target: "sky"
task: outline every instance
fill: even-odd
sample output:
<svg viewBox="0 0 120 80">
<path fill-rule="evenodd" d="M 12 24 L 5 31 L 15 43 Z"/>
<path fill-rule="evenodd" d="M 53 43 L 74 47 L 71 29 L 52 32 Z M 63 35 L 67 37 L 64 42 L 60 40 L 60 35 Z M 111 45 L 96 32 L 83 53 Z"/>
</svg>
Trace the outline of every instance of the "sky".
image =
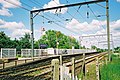
<svg viewBox="0 0 120 80">
<path fill-rule="evenodd" d="M 81 43 L 81 44 L 86 46 L 89 47 L 92 45 L 97 45 L 95 46 L 105 48 L 107 47 L 106 43 L 107 39 L 106 35 L 102 36 L 90 37 L 83 37 L 81 36 L 94 35 L 100 35 L 107 34 L 106 20 L 106 16 L 105 2 L 103 2 L 96 4 L 92 4 L 80 6 L 76 6 L 68 8 L 65 8 L 48 11 L 41 12 L 35 17 L 34 18 L 34 36 L 35 40 L 41 39 L 40 38 L 42 34 L 42 28 L 44 27 L 46 31 L 52 29 L 50 30 L 55 30 L 60 31 L 66 35 L 75 37 L 77 39 L 82 42 Z M 81 3 L 79 2 L 91 1 L 89 0 L 0 0 L 0 31 L 4 31 L 11 39 L 17 38 L 18 39 L 24 35 L 26 33 L 31 33 L 30 22 L 30 12 L 31 10 L 35 10 L 45 8 L 59 6 L 68 4 Z M 111 47 L 113 46 L 112 44 L 114 43 L 114 47 L 120 46 L 120 4 L 120 0 L 109 0 L 109 9 L 110 23 L 110 34 L 112 34 L 111 39 L 110 37 L 111 43 Z M 34 15 L 36 14 L 35 12 Z"/>
</svg>

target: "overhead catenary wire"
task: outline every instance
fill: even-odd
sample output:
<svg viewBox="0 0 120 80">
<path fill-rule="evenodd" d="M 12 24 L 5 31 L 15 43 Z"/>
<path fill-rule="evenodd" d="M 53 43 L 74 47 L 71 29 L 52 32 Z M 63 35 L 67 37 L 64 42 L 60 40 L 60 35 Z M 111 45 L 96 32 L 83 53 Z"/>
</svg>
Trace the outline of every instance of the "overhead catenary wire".
<svg viewBox="0 0 120 80">
<path fill-rule="evenodd" d="M 29 9 L 25 8 L 22 6 L 20 6 L 14 3 L 8 1 L 9 0 L 3 0 L 6 1 L 9 3 L 10 3 L 19 7 L 24 9 L 28 11 L 31 11 Z M 32 6 L 28 6 L 27 4 L 22 2 L 23 4 L 31 8 L 32 8 Z M 68 12 L 68 14 L 72 16 L 73 18 L 75 17 Z M 30 0 L 30 1 L 31 1 L 32 0 Z M 68 2 L 68 1 L 67 0 L 67 2 Z M 35 4 L 35 3 L 34 2 L 34 4 Z M 80 8 L 80 7 L 79 6 L 79 8 Z M 78 13 L 78 10 L 77 11 Z"/>
<path fill-rule="evenodd" d="M 87 22 L 87 21 L 82 15 L 79 11 L 79 9 L 82 7 L 80 6 L 79 5 L 78 9 L 74 9 L 76 8 L 73 9 L 77 11 L 76 12 L 80 15 L 83 20 Z M 69 2 L 70 1 L 66 0 L 67 2 L 68 4 Z M 89 7 L 88 5 L 87 7 Z M 93 33 L 94 33 L 94 32 L 93 31 Z"/>
<path fill-rule="evenodd" d="M 46 14 L 44 14 L 52 18 L 53 19 L 54 19 L 59 22 L 62 22 L 60 21 L 59 21 L 56 19 Z M 40 13 L 36 13 L 34 17 L 38 14 Z M 31 8 L 33 6 L 27 6 Z M 32 0 L 30 0 L 30 1 L 31 1 Z M 22 3 L 23 3 L 23 2 L 22 1 Z M 27 5 L 27 4 L 26 3 L 26 5 Z"/>
<path fill-rule="evenodd" d="M 5 1 L 12 4 L 17 6 L 28 11 L 30 11 L 30 10 L 22 6 L 20 6 L 11 2 L 10 2 L 6 0 L 3 1 Z M 61 26 L 61 25 L 55 22 L 55 24 L 56 24 L 60 26 Z M 25 2 L 24 5 L 27 5 L 28 6 Z M 29 6 L 29 7 L 33 8 L 30 6 Z M 75 17 L 72 15 L 71 15 L 71 16 Z M 22 1 L 22 3 L 23 3 L 23 2 Z M 65 27 L 64 26 L 64 28 L 65 28 Z M 68 28 L 67 27 L 67 29 L 68 29 Z"/>
<path fill-rule="evenodd" d="M 58 18 L 64 20 L 62 21 L 66 21 L 67 20 L 63 17 L 59 16 L 59 14 L 55 13 L 54 16 L 55 14 Z M 36 6 L 41 7 L 39 6 L 43 7 L 41 6 L 43 5 L 36 0 L 34 0 L 34 2 L 35 3 L 32 3 L 36 5 L 37 2 L 38 5 Z M 37 12 L 33 18 L 39 14 L 41 12 Z M 32 0 L 29 1 L 32 2 L 33 2 Z M 57 8 L 56 11 L 58 10 Z M 60 8 L 60 10 L 61 10 L 61 9 Z"/>
<path fill-rule="evenodd" d="M 87 22 L 87 20 L 81 15 L 79 11 L 79 7 L 77 11 L 80 15 Z M 87 18 L 89 18 L 89 13 L 87 12 Z M 100 41 L 95 37 L 97 41 Z M 66 0 L 67 3 L 70 1 Z M 89 5 L 86 6 L 89 8 Z M 76 9 L 74 8 L 75 11 Z M 79 6 L 80 7 L 80 6 Z"/>
<path fill-rule="evenodd" d="M 75 16 L 70 15 L 73 17 Z"/>
<path fill-rule="evenodd" d="M 33 7 L 24 2 L 21 1 L 22 4 L 28 7 L 33 8 Z"/>
<path fill-rule="evenodd" d="M 29 10 L 28 9 L 18 5 L 11 2 L 7 1 L 8 2 L 19 7 L 24 9 L 28 11 L 31 11 Z M 6 1 L 7 0 L 5 0 L 5 1 Z M 25 3 L 25 5 L 26 5 L 26 4 Z M 30 6 L 29 5 L 29 7 L 30 7 Z M 71 16 L 72 16 L 72 15 L 71 14 Z M 68 29 L 68 28 L 67 27 L 67 29 Z"/>
<path fill-rule="evenodd" d="M 3 0 L 11 4 L 21 8 L 25 10 L 30 11 L 29 9 L 25 8 L 22 6 L 16 4 L 7 0 Z M 26 3 L 23 3 L 22 1 L 22 3 L 26 5 Z M 30 7 L 32 6 L 27 6 Z"/>
<path fill-rule="evenodd" d="M 69 31 L 74 33 L 75 34 L 80 34 L 78 33 L 73 31 L 65 27 L 60 24 L 56 23 L 58 22 L 52 22 L 57 25 L 58 25 L 58 26 L 63 28 Z M 44 16 L 40 15 L 38 15 L 46 19 L 47 20 L 51 21 L 52 20 Z"/>
<path fill-rule="evenodd" d="M 29 0 L 30 2 L 38 6 L 38 7 L 42 7 L 36 0 L 32 1 L 34 0 Z"/>
<path fill-rule="evenodd" d="M 45 10 L 49 10 L 53 8 L 48 8 Z M 36 11 L 32 11 L 34 12 L 38 11 L 37 9 Z M 40 11 L 44 10 L 46 9 L 43 9 Z M 57 8 L 57 7 L 56 6 L 56 8 Z"/>
<path fill-rule="evenodd" d="M 105 32 L 105 29 L 102 24 L 99 20 L 94 12 L 88 4 L 87 5 L 87 6 L 90 10 L 95 18 L 98 20 L 99 24 L 101 24 L 101 26 Z M 85 2 L 87 1 L 85 0 L 84 0 Z"/>
<path fill-rule="evenodd" d="M 55 22 L 52 22 L 57 25 L 58 25 L 58 26 L 68 30 L 73 33 L 76 34 L 80 34 L 78 33 L 73 31 L 59 24 Z M 48 20 L 53 21 L 44 16 L 40 16 Z M 48 16 L 48 15 L 47 14 L 47 16 Z M 50 17 L 50 16 L 49 15 L 49 17 Z M 59 20 L 59 22 L 60 22 L 60 21 Z"/>
<path fill-rule="evenodd" d="M 74 9 L 76 8 L 73 9 L 77 11 L 76 12 L 80 15 L 83 20 L 87 22 L 87 21 L 82 15 L 79 11 L 79 9 L 82 7 L 80 6 L 79 5 L 78 9 Z M 70 3 L 68 2 L 70 1 L 66 0 L 67 3 Z M 86 26 L 82 25 L 85 27 L 88 27 Z M 93 30 L 92 32 L 94 33 Z M 76 14 L 76 13 L 75 12 L 75 14 Z"/>
<path fill-rule="evenodd" d="M 70 15 L 72 19 L 71 20 L 74 18 L 75 19 L 80 23 L 80 21 L 75 18 L 75 14 L 74 16 L 70 13 L 68 11 L 66 12 Z M 77 11 L 74 7 L 74 9 L 78 12 L 77 13 L 80 12 L 78 10 L 79 10 L 81 6 L 79 6 L 78 9 Z M 57 5 L 58 3 L 57 2 L 53 0 Z M 66 1 L 69 2 L 68 0 Z M 83 26 L 85 27 L 84 24 Z M 76 14 L 76 12 L 74 13 Z M 79 14 L 80 14 L 81 13 L 79 13 Z"/>
<path fill-rule="evenodd" d="M 66 24 L 62 22 L 63 21 L 57 20 L 57 19 L 46 14 L 45 15 L 53 19 L 55 19 L 55 22 L 59 22 L 63 24 Z M 52 19 L 52 21 L 53 21 L 53 20 Z"/>
<path fill-rule="evenodd" d="M 79 12 L 79 10 L 81 6 L 80 5 L 77 11 L 83 19 L 86 19 L 84 18 L 83 17 Z M 68 12 L 67 12 L 72 18 L 76 18 Z M 61 18 L 61 16 L 57 15 L 57 17 L 63 20 L 62 18 L 64 17 Z M 53 0 L 57 5 L 58 3 L 57 2 Z M 65 19 L 67 22 L 68 19 Z M 39 14 L 38 12 L 36 15 Z M 75 12 L 74 16 L 76 14 Z M 73 20 L 71 19 L 69 19 L 69 20 Z M 68 0 L 66 1 L 69 2 Z M 76 10 L 75 7 L 74 9 Z M 56 11 L 58 10 L 57 8 Z M 78 19 L 77 21 L 79 22 Z M 61 9 L 60 8 L 60 10 L 61 10 Z M 84 25 L 83 24 L 83 26 L 84 26 Z"/>
<path fill-rule="evenodd" d="M 58 25 L 61 26 L 59 24 L 52 20 L 50 21 L 53 22 Z M 57 21 L 63 23 L 61 24 L 65 24 L 63 22 L 58 20 L 54 18 L 56 20 Z M 46 14 L 45 15 L 53 19 L 53 17 L 50 16 Z M 36 15 L 34 17 L 38 14 L 40 13 L 36 13 Z M 41 17 L 46 18 L 44 16 Z M 73 32 L 75 31 L 70 30 Z M 67 29 L 69 28 L 64 28 Z M 46 19 L 48 19 L 47 17 Z M 60 17 L 60 19 L 61 19 L 61 18 Z M 50 20 L 50 19 L 49 18 L 49 20 Z M 76 34 L 76 33 L 75 32 L 75 34 Z M 77 34 L 78 34 L 78 33 L 77 32 Z"/>
<path fill-rule="evenodd" d="M 89 8 L 92 13 L 99 22 L 100 25 L 101 23 L 101 27 L 102 27 L 104 31 L 106 31 L 102 24 L 99 20 L 94 12 L 89 5 Z"/>
<path fill-rule="evenodd" d="M 89 18 L 89 12 L 87 10 L 87 18 Z M 83 19 L 87 22 L 87 20 L 79 13 Z M 98 42 L 99 40 L 95 37 Z M 86 6 L 89 8 L 89 5 Z M 65 1 L 70 2 L 68 0 Z M 86 3 L 86 0 L 85 1 Z M 90 38 L 90 37 L 89 36 L 89 38 Z"/>
<path fill-rule="evenodd" d="M 103 8 L 107 8 L 106 7 L 100 4 L 97 3 L 95 4 Z"/>
<path fill-rule="evenodd" d="M 89 5 L 90 12 L 91 11 L 94 16 L 99 22 L 101 25 L 101 27 L 104 28 L 102 29 L 106 31 L 102 24 L 99 20 L 94 12 Z"/>
<path fill-rule="evenodd" d="M 57 20 L 58 22 L 61 22 L 62 24 L 65 24 L 65 23 L 63 23 L 62 21 L 60 21 L 54 18 L 55 20 Z M 69 11 L 68 14 L 72 16 L 72 18 L 74 18 L 74 16 L 70 14 Z M 45 14 L 46 16 L 51 17 L 53 19 L 53 17 L 50 16 L 49 15 Z M 57 17 L 61 19 L 60 17 L 57 15 Z M 54 3 L 59 4 L 57 2 Z M 38 12 L 35 16 L 36 16 L 37 14 L 39 14 Z M 74 31 L 71 30 L 73 33 Z M 56 12 L 58 9 L 56 9 Z M 53 22 L 52 20 L 51 22 Z M 78 32 L 77 34 L 79 34 Z M 80 6 L 79 6 L 80 9 Z M 68 28 L 65 28 L 68 29 Z M 61 10 L 61 9 L 60 9 Z M 62 19 L 63 20 L 63 19 Z M 70 30 L 70 29 L 69 30 Z M 76 32 L 75 32 L 76 33 Z M 84 33 L 84 32 L 83 33 Z"/>
<path fill-rule="evenodd" d="M 41 5 L 42 8 L 42 4 L 36 0 L 34 0 L 35 2 Z"/>
<path fill-rule="evenodd" d="M 78 14 L 79 12 L 79 14 L 87 23 L 87 20 L 83 17 L 79 11 L 79 10 L 81 6 L 79 6 L 77 10 L 75 8 L 73 9 L 77 11 Z M 87 18 L 89 18 L 89 13 L 87 11 Z M 70 1 L 66 0 L 67 3 L 70 3 L 68 2 Z M 88 4 L 87 7 L 89 7 Z M 99 40 L 97 39 L 96 39 L 97 41 Z M 92 32 L 94 33 L 93 30 Z M 76 14 L 76 13 L 75 12 L 75 14 Z M 89 38 L 90 38 L 90 37 L 89 36 Z M 95 36 L 95 38 L 96 38 L 96 37 Z"/>
<path fill-rule="evenodd" d="M 98 20 L 101 25 L 101 26 L 103 29 L 104 31 L 105 29 L 102 24 L 99 20 L 98 18 L 90 6 L 87 4 L 87 6 L 92 13 L 94 17 Z M 85 0 L 84 0 L 85 2 L 87 1 Z M 100 5 L 100 4 L 99 3 L 99 5 Z"/>
</svg>

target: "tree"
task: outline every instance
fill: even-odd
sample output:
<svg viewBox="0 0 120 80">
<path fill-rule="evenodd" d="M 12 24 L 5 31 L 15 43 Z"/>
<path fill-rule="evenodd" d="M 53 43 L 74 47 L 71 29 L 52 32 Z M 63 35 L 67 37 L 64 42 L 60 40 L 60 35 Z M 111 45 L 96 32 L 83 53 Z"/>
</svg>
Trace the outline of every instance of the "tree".
<svg viewBox="0 0 120 80">
<path fill-rule="evenodd" d="M 0 33 L 0 49 L 3 48 L 12 48 L 13 46 L 12 45 L 12 41 L 10 40 L 10 36 L 9 38 L 2 30 Z"/>
<path fill-rule="evenodd" d="M 91 49 L 97 49 L 97 47 L 93 45 L 92 44 Z"/>
<path fill-rule="evenodd" d="M 30 49 L 31 48 L 30 35 L 31 34 L 25 34 L 24 37 L 21 37 L 18 43 L 20 45 L 17 47 L 25 49 L 26 48 Z"/>
<path fill-rule="evenodd" d="M 80 48 L 82 49 L 86 49 L 86 47 L 84 46 L 82 47 Z"/>
<path fill-rule="evenodd" d="M 50 48 L 52 47 L 53 48 L 57 48 L 58 45 L 58 48 L 65 49 L 73 48 L 71 47 L 74 46 L 75 48 L 79 48 L 79 45 L 78 40 L 77 42 L 75 38 L 71 38 L 71 37 L 65 35 L 59 31 L 52 30 L 48 30 L 47 32 L 46 30 L 46 34 L 42 36 L 42 38 L 35 42 L 36 47 L 38 44 L 47 44 L 49 49 Z M 57 44 L 58 43 L 60 44 Z"/>
<path fill-rule="evenodd" d="M 113 52 L 120 53 L 120 47 L 118 47 L 114 48 L 115 51 Z"/>
</svg>

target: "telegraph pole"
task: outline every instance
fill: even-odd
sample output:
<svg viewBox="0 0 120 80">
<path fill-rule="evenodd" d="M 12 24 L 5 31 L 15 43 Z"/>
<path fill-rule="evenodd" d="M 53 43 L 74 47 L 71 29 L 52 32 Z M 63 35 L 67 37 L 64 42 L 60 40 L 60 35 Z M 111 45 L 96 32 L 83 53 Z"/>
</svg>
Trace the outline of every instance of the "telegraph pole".
<svg viewBox="0 0 120 80">
<path fill-rule="evenodd" d="M 106 12 L 107 24 L 107 37 L 108 45 L 108 49 L 109 61 L 111 61 L 111 57 L 110 48 L 110 33 L 109 20 L 109 0 L 106 0 Z"/>
<path fill-rule="evenodd" d="M 31 40 L 32 52 L 32 57 L 34 57 L 34 36 L 33 23 L 33 14 L 30 10 L 30 19 L 31 31 Z"/>
</svg>

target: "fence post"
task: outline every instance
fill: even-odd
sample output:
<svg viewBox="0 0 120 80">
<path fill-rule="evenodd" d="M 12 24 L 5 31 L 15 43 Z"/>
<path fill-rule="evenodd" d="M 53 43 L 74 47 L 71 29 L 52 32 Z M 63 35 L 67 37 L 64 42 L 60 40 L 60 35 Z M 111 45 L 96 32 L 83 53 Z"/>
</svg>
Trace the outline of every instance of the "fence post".
<svg viewBox="0 0 120 80">
<path fill-rule="evenodd" d="M 51 63 L 52 65 L 53 75 L 53 79 L 51 80 L 59 80 L 59 60 L 57 59 L 53 59 Z"/>
<path fill-rule="evenodd" d="M 1 49 L 1 59 L 2 57 L 2 47 Z"/>
<path fill-rule="evenodd" d="M 108 60 L 107 62 L 108 58 L 106 56 L 105 58 L 105 62 L 106 66 L 107 64 Z"/>
<path fill-rule="evenodd" d="M 32 60 L 34 61 L 36 59 L 33 58 Z"/>
<path fill-rule="evenodd" d="M 25 64 L 27 62 L 25 58 Z"/>
<path fill-rule="evenodd" d="M 83 53 L 83 61 L 82 66 L 82 70 L 81 74 L 84 75 L 82 77 L 84 80 L 85 76 L 85 53 Z"/>
<path fill-rule="evenodd" d="M 75 58 L 73 56 L 72 61 L 72 80 L 75 80 Z"/>
<path fill-rule="evenodd" d="M 63 68 L 62 59 L 62 55 L 60 55 L 60 80 L 63 80 Z"/>
<path fill-rule="evenodd" d="M 3 70 L 5 67 L 5 62 L 3 62 Z"/>
<path fill-rule="evenodd" d="M 96 74 L 97 78 L 96 76 L 97 80 L 100 80 L 99 69 L 99 58 L 97 56 L 96 61 Z"/>
<path fill-rule="evenodd" d="M 9 57 L 10 53 L 9 49 L 8 48 L 8 52 L 7 59 Z"/>
<path fill-rule="evenodd" d="M 62 65 L 62 55 L 60 55 L 60 65 Z"/>
<path fill-rule="evenodd" d="M 83 53 L 83 59 L 82 70 L 83 75 L 85 76 L 85 53 Z"/>
<path fill-rule="evenodd" d="M 15 52 L 14 57 L 18 56 L 17 55 L 16 52 L 16 48 L 15 47 Z"/>
<path fill-rule="evenodd" d="M 15 66 L 17 66 L 17 61 L 15 61 Z"/>
</svg>

